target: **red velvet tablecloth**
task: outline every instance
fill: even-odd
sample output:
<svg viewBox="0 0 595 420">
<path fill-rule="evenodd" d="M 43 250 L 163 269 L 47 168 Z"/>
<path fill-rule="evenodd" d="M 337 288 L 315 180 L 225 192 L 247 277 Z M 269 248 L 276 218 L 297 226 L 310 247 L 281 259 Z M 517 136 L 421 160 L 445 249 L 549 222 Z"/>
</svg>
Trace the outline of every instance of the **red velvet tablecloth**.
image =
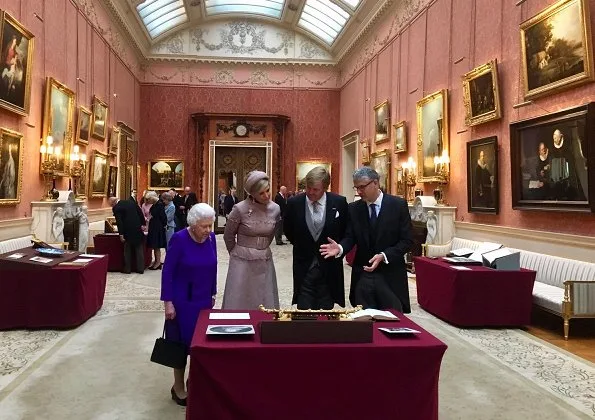
<svg viewBox="0 0 595 420">
<path fill-rule="evenodd" d="M 523 326 L 531 323 L 532 293 L 536 272 L 531 270 L 509 271 L 502 271 L 480 266 L 465 266 L 471 270 L 458 270 L 452 265 L 440 259 L 433 260 L 426 257 L 414 257 L 417 289 L 417 300 L 422 308 L 454 325 L 466 327 L 493 326 Z"/>
<path fill-rule="evenodd" d="M 223 420 L 271 420 L 388 419 L 429 420 L 438 418 L 438 381 L 441 361 L 447 346 L 401 314 L 401 322 L 378 322 L 374 324 L 373 343 L 355 344 L 260 344 L 259 321 L 273 317 L 258 311 L 250 311 L 251 320 L 209 320 L 209 311 L 204 310 L 200 315 L 191 345 L 188 404 L 186 414 L 186 419 Z M 253 324 L 257 335 L 249 340 L 214 340 L 206 337 L 205 332 L 209 324 Z M 378 326 L 415 328 L 423 333 L 415 336 L 390 338 L 377 330 Z M 321 321 L 278 321 L 283 322 L 325 322 Z"/>
<path fill-rule="evenodd" d="M 16 270 L 0 262 L 0 329 L 23 328 L 68 328 L 77 326 L 83 323 L 97 312 L 102 307 L 105 291 L 107 274 L 108 256 L 99 258 L 95 258 L 84 266 L 57 266 L 45 268 L 30 268 Z"/>
<path fill-rule="evenodd" d="M 108 271 L 112 272 L 117 271 L 122 271 L 124 266 L 124 245 L 120 240 L 118 234 L 99 234 L 94 236 L 94 254 L 104 254 L 109 256 L 109 262 Z M 152 260 L 152 250 L 144 246 L 144 256 L 145 268 L 151 264 Z M 136 271 L 136 264 L 134 256 L 132 256 L 131 268 L 132 272 Z"/>
</svg>

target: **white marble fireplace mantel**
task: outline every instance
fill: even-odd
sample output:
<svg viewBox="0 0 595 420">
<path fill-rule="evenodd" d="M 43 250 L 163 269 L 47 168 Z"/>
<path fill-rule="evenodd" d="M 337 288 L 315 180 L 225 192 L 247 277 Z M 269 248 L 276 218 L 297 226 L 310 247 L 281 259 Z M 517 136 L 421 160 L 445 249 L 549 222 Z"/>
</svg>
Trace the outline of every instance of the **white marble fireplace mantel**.
<svg viewBox="0 0 595 420">
<path fill-rule="evenodd" d="M 412 221 L 417 221 L 426 223 L 428 234 L 426 239 L 426 243 L 433 244 L 444 244 L 448 242 L 454 237 L 455 227 L 456 207 L 438 205 L 433 196 L 419 196 L 415 198 L 413 203 L 408 205 Z"/>
</svg>

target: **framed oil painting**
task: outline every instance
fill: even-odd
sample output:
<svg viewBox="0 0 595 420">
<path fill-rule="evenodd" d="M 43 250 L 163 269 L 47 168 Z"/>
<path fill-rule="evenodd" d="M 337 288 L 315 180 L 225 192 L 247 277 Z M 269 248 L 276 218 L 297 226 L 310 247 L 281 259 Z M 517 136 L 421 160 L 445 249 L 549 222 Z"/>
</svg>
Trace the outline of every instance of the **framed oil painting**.
<svg viewBox="0 0 595 420">
<path fill-rule="evenodd" d="M 0 106 L 21 115 L 28 115 L 30 106 L 31 84 L 31 76 L 33 65 L 34 35 L 8 13 L 0 10 L 0 43 L 2 56 L 0 62 Z"/>
<path fill-rule="evenodd" d="M 81 105 L 78 110 L 77 127 L 76 142 L 79 144 L 87 145 L 89 141 L 90 133 L 91 111 Z"/>
<path fill-rule="evenodd" d="M 501 118 L 501 108 L 499 94 L 497 68 L 497 60 L 493 60 L 485 64 L 474 69 L 463 76 L 464 105 L 465 109 L 465 125 L 472 126 Z"/>
<path fill-rule="evenodd" d="M 164 159 L 162 160 L 153 160 L 148 162 L 148 178 L 149 182 L 148 189 L 153 190 L 166 190 L 171 188 L 180 189 L 184 188 L 184 160 L 170 160 Z"/>
<path fill-rule="evenodd" d="M 48 136 L 52 136 L 54 149 L 60 151 L 60 155 L 57 161 L 57 165 L 55 172 L 57 176 L 69 176 L 70 155 L 73 143 L 73 127 L 75 95 L 73 91 L 55 79 L 48 77 L 46 80 L 46 87 L 42 135 L 45 140 Z"/>
<path fill-rule="evenodd" d="M 402 198 L 406 198 L 406 193 L 407 189 L 406 180 L 404 174 L 404 169 L 401 167 L 397 167 L 395 173 L 396 171 L 396 194 Z"/>
<path fill-rule="evenodd" d="M 390 116 L 389 101 L 387 100 L 379 104 L 374 107 L 375 134 L 375 143 L 379 143 L 388 140 L 390 137 L 389 129 L 390 125 Z"/>
<path fill-rule="evenodd" d="M 447 90 L 443 89 L 421 99 L 416 105 L 418 138 L 417 141 L 417 158 L 418 182 L 437 182 L 441 181 L 433 158 L 442 156 L 445 150 L 448 154 L 449 147 L 448 114 L 448 105 Z"/>
<path fill-rule="evenodd" d="M 23 134 L 4 128 L 0 128 L 0 205 L 15 205 L 21 202 L 21 198 L 23 171 L 23 160 L 24 156 L 23 149 Z"/>
<path fill-rule="evenodd" d="M 107 193 L 109 171 L 108 164 L 108 155 L 101 153 L 94 149 L 91 160 L 89 187 L 89 197 L 104 197 Z"/>
<path fill-rule="evenodd" d="M 296 163 L 296 191 L 304 191 L 306 187 L 305 178 L 308 172 L 312 169 L 316 167 L 320 166 L 327 170 L 328 173 L 331 174 L 331 163 L 327 162 L 311 161 L 300 161 Z M 328 191 L 332 190 L 331 189 L 331 185 L 329 183 Z"/>
<path fill-rule="evenodd" d="M 560 0 L 521 24 L 520 29 L 522 56 L 522 68 L 524 83 L 524 95 L 527 100 L 567 88 L 593 80 L 593 66 L 591 33 L 588 0 Z"/>
<path fill-rule="evenodd" d="M 511 124 L 510 129 L 512 196 L 513 209 L 584 211 L 595 212 L 595 169 L 591 166 L 595 159 L 595 101 L 578 107 Z"/>
<path fill-rule="evenodd" d="M 497 136 L 475 140 L 467 143 L 467 182 L 468 208 L 469 212 L 477 212 L 498 214 L 499 208 L 498 162 L 498 145 Z"/>
<path fill-rule="evenodd" d="M 390 182 L 391 178 L 390 174 L 391 170 L 390 159 L 390 155 L 389 150 L 382 150 L 371 154 L 370 167 L 374 169 L 379 175 L 380 180 L 379 185 L 381 189 L 384 193 L 390 193 Z"/>
<path fill-rule="evenodd" d="M 401 121 L 393 125 L 394 150 L 395 153 L 405 152 L 407 149 L 406 123 L 405 121 Z"/>
<path fill-rule="evenodd" d="M 96 96 L 94 96 L 93 99 L 92 111 L 91 126 L 91 136 L 100 140 L 105 141 L 107 137 L 108 105 L 103 101 Z"/>
<path fill-rule="evenodd" d="M 120 135 L 120 130 L 118 127 L 114 126 L 111 131 L 111 132 L 108 143 L 108 151 L 109 155 L 113 156 L 117 156 L 118 152 L 118 148 Z"/>
<path fill-rule="evenodd" d="M 108 180 L 107 193 L 107 197 L 112 197 L 117 195 L 117 187 L 118 167 L 116 166 L 109 166 Z"/>
<path fill-rule="evenodd" d="M 366 165 L 370 163 L 370 146 L 369 141 L 370 140 L 366 139 L 360 142 L 360 154 L 361 164 Z"/>
</svg>

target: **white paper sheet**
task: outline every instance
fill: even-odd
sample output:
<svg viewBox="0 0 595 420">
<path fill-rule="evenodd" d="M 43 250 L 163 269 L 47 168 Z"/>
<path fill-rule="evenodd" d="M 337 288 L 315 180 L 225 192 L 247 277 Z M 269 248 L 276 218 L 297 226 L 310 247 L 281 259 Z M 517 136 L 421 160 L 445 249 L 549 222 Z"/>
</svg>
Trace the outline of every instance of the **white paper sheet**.
<svg viewBox="0 0 595 420">
<path fill-rule="evenodd" d="M 101 258 L 105 255 L 93 254 L 80 254 L 79 257 L 84 258 Z"/>
<path fill-rule="evenodd" d="M 471 270 L 471 268 L 464 266 L 452 266 L 450 267 L 458 270 Z"/>
<path fill-rule="evenodd" d="M 209 313 L 209 319 L 220 320 L 239 320 L 250 319 L 250 314 L 248 313 L 231 313 L 219 312 Z"/>
<path fill-rule="evenodd" d="M 74 260 L 73 259 L 72 263 L 80 264 L 84 264 L 88 263 L 92 261 L 92 259 L 89 259 L 79 258 Z"/>
</svg>

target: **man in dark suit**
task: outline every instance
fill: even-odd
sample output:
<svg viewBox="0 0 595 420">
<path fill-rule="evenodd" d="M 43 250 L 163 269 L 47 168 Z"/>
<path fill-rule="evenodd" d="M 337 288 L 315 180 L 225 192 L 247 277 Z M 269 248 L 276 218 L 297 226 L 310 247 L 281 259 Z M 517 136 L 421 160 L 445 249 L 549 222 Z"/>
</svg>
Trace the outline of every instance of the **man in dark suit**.
<svg viewBox="0 0 595 420">
<path fill-rule="evenodd" d="M 233 208 L 239 201 L 238 197 L 236 195 L 236 189 L 233 185 L 230 189 L 230 193 L 229 194 L 225 196 L 224 203 L 224 215 L 227 219 L 227 217 L 231 212 Z"/>
<path fill-rule="evenodd" d="M 186 225 L 185 220 L 185 216 L 183 210 L 180 209 L 180 206 L 183 206 L 184 198 L 178 193 L 176 189 L 173 188 L 169 191 L 172 197 L 172 201 L 174 205 L 175 210 L 174 214 L 175 232 L 183 229 Z"/>
<path fill-rule="evenodd" d="M 122 272 L 128 274 L 131 272 L 132 253 L 135 259 L 136 272 L 142 274 L 144 271 L 144 234 L 142 227 L 145 223 L 145 219 L 139 206 L 131 200 L 121 200 L 116 197 L 110 197 L 108 202 L 112 208 L 113 214 L 116 220 L 120 239 L 124 244 L 124 267 Z"/>
<path fill-rule="evenodd" d="M 379 177 L 376 171 L 368 167 L 363 167 L 355 171 L 353 176 L 354 188 L 362 199 L 349 204 L 349 224 L 344 239 L 337 241 L 331 239 L 328 244 L 321 245 L 321 253 L 326 259 L 345 255 L 357 244 L 357 248 L 352 269 L 350 296 L 350 301 L 353 306 L 360 304 L 367 308 L 388 309 L 392 308 L 408 314 L 411 310 L 410 305 L 407 276 L 404 256 L 412 247 L 412 229 L 410 215 L 406 201 L 398 197 L 383 193 L 379 187 Z"/>
<path fill-rule="evenodd" d="M 183 198 L 183 202 L 180 206 L 180 209 L 183 213 L 183 225 L 184 227 L 188 226 L 186 220 L 187 215 L 189 211 L 193 205 L 198 203 L 197 197 L 195 193 L 191 191 L 191 188 L 187 185 L 184 190 L 185 194 Z"/>
<path fill-rule="evenodd" d="M 330 174 L 322 167 L 315 167 L 306 176 L 306 192 L 298 195 L 288 200 L 285 216 L 284 230 L 287 238 L 293 245 L 293 280 L 294 286 L 292 303 L 297 303 L 298 309 L 332 309 L 335 303 L 345 307 L 343 263 L 341 258 L 324 259 L 319 252 L 321 245 L 331 238 L 337 241 L 342 241 L 347 227 L 348 209 L 346 198 L 337 194 L 326 192 L 330 183 Z"/>
<path fill-rule="evenodd" d="M 286 243 L 282 241 L 283 227 L 286 212 L 287 204 L 287 189 L 285 186 L 281 186 L 278 193 L 276 195 L 274 200 L 276 204 L 278 204 L 281 210 L 281 214 L 282 220 L 278 225 L 275 233 L 276 245 L 283 245 Z"/>
</svg>

